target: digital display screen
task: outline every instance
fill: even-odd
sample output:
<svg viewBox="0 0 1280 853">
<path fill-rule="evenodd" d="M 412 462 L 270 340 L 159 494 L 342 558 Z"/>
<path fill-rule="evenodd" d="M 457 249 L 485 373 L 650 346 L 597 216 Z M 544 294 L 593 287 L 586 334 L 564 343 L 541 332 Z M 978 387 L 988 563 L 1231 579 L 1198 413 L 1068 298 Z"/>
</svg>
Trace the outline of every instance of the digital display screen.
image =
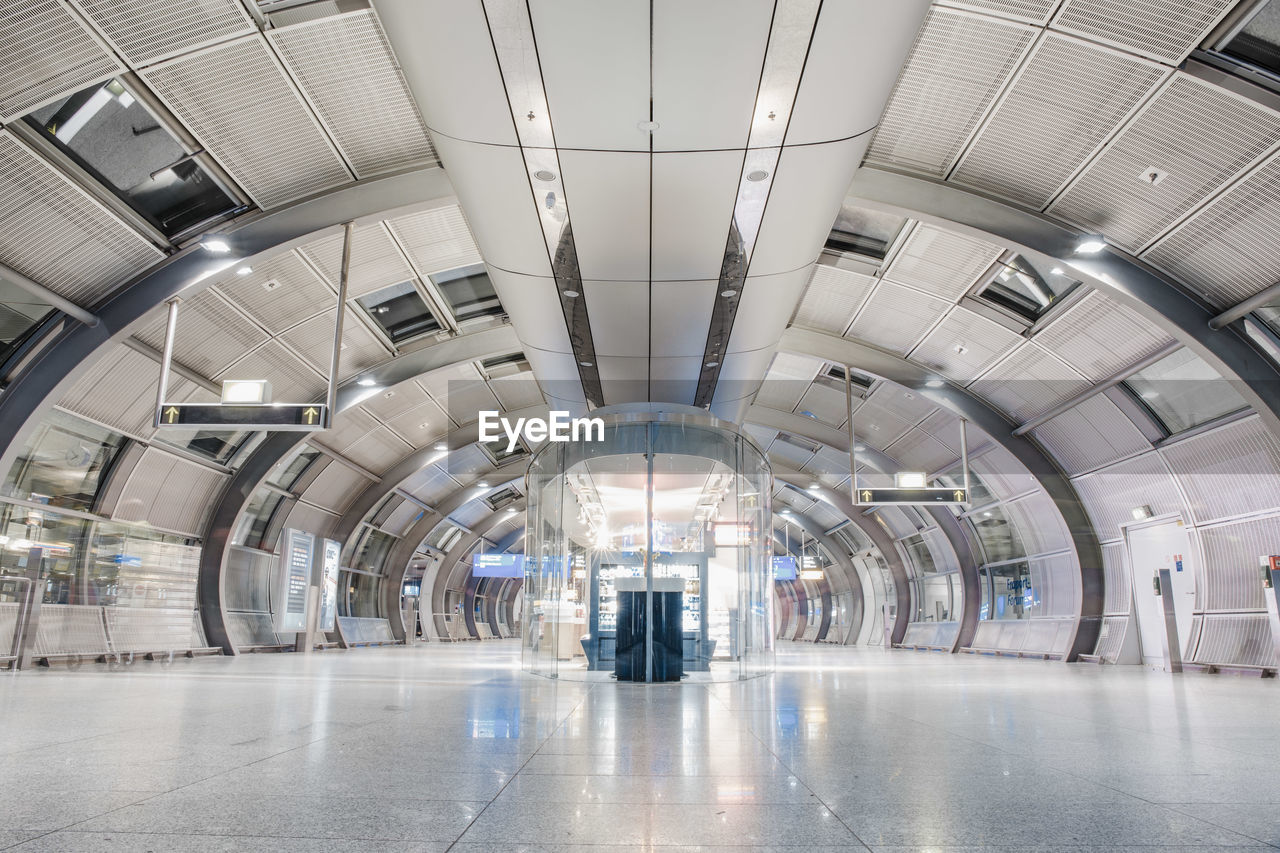
<svg viewBox="0 0 1280 853">
<path fill-rule="evenodd" d="M 774 580 L 795 580 L 797 576 L 797 567 L 795 558 L 790 556 L 774 556 L 771 561 Z"/>
<path fill-rule="evenodd" d="M 474 577 L 524 578 L 524 556 L 520 554 L 475 554 L 472 560 L 472 573 Z"/>
</svg>

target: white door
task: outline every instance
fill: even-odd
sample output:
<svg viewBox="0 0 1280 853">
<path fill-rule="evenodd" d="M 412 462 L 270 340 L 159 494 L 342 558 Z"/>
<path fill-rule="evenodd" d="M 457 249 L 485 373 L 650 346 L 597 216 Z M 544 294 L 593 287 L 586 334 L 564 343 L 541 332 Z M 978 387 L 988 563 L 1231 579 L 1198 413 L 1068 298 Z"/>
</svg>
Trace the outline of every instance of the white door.
<svg viewBox="0 0 1280 853">
<path fill-rule="evenodd" d="M 1126 532 L 1133 582 L 1133 591 L 1144 665 L 1164 667 L 1162 635 L 1164 631 L 1163 606 L 1160 597 L 1154 592 L 1153 578 L 1162 569 L 1169 569 L 1171 577 L 1179 645 L 1182 649 L 1182 658 L 1186 660 L 1195 600 L 1195 570 L 1189 532 L 1181 520 L 1164 520 L 1145 525 L 1127 527 Z"/>
</svg>

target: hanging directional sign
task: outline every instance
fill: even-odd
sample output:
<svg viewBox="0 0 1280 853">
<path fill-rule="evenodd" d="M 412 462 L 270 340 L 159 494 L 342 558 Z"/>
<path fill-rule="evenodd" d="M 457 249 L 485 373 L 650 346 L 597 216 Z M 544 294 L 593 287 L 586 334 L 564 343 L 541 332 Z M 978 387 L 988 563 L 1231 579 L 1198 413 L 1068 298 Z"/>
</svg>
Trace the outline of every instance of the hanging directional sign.
<svg viewBox="0 0 1280 853">
<path fill-rule="evenodd" d="M 894 504 L 962 504 L 968 502 L 968 493 L 963 489 L 951 488 L 860 488 L 855 492 L 856 502 L 859 506 Z"/>
<path fill-rule="evenodd" d="M 218 429 L 235 430 L 256 429 L 280 431 L 316 431 L 325 429 L 328 421 L 328 410 L 325 404 L 190 404 L 174 403 L 164 405 L 158 410 L 155 423 L 157 427 Z"/>
</svg>

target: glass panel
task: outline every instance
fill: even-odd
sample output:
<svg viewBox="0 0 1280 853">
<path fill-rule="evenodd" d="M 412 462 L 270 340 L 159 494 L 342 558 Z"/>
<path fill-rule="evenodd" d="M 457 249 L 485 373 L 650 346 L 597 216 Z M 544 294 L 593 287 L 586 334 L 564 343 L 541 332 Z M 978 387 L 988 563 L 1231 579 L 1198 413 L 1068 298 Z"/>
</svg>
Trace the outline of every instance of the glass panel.
<svg viewBox="0 0 1280 853">
<path fill-rule="evenodd" d="M 1024 547 L 1016 530 L 1001 507 L 994 506 L 971 514 L 969 520 L 979 539 L 987 562 L 998 562 L 1025 556 Z"/>
<path fill-rule="evenodd" d="M 947 622 L 956 620 L 956 600 L 959 596 L 959 585 L 958 578 L 954 573 L 929 577 L 912 582 L 916 611 L 912 621 L 921 622 Z"/>
<path fill-rule="evenodd" d="M 246 509 L 240 516 L 236 532 L 232 540 L 232 544 L 252 548 L 264 549 L 264 538 L 267 533 L 271 519 L 284 500 L 284 496 L 274 491 L 260 487 L 253 495 Z"/>
<path fill-rule="evenodd" d="M 999 566 L 984 566 L 979 570 L 980 584 L 983 591 L 983 597 L 980 618 L 986 620 L 1012 620 L 1030 618 L 1034 597 L 1031 587 L 1031 575 L 1027 562 L 1018 562 Z"/>
<path fill-rule="evenodd" d="M 1280 5 L 1272 0 L 1263 5 L 1242 30 L 1220 49 L 1223 53 L 1272 73 L 1280 76 Z"/>
<path fill-rule="evenodd" d="M 91 510 L 104 473 L 126 440 L 123 436 L 55 410 L 37 429 L 9 472 L 4 488 L 4 496 L 85 511 Z"/>
<path fill-rule="evenodd" d="M 841 208 L 827 243 L 828 247 L 840 251 L 856 253 L 880 259 L 884 258 L 889 248 L 905 224 L 907 219 L 895 215 L 847 205 Z"/>
<path fill-rule="evenodd" d="M 1074 287 L 1078 282 L 1066 274 L 1060 266 L 1033 261 L 1018 254 L 999 261 L 993 279 L 979 294 L 989 301 L 1011 310 L 1033 321 L 1046 311 L 1056 300 Z"/>
<path fill-rule="evenodd" d="M 1188 350 L 1181 349 L 1129 377 L 1124 384 L 1151 412 L 1171 435 L 1230 413 L 1247 408 L 1247 404 L 1234 388 L 1206 363 Z"/>
<path fill-rule="evenodd" d="M 380 589 L 382 578 L 349 571 L 342 571 L 339 586 L 343 593 L 338 604 L 338 614 L 344 616 L 371 618 L 377 618 L 381 616 L 379 604 Z"/>
<path fill-rule="evenodd" d="M 0 362 L 4 359 L 14 347 L 28 332 L 53 310 L 49 305 L 26 291 L 0 277 Z"/>
<path fill-rule="evenodd" d="M 936 574 L 938 570 L 929 547 L 921 535 L 916 535 L 903 540 L 903 545 L 916 575 Z"/>
<path fill-rule="evenodd" d="M 302 476 L 321 455 L 320 451 L 304 445 L 287 463 L 277 469 L 276 473 L 269 478 L 269 482 L 283 489 L 292 490 L 294 486 Z"/>
<path fill-rule="evenodd" d="M 438 331 L 442 328 L 422 298 L 413 282 L 403 282 L 361 297 L 356 300 L 385 333 L 393 343 L 400 343 L 415 337 Z"/>
<path fill-rule="evenodd" d="M 461 322 L 479 317 L 498 315 L 504 312 L 483 265 L 475 265 L 429 276 L 444 298 L 457 321 Z"/>
<path fill-rule="evenodd" d="M 238 206 L 185 149 L 117 79 L 90 87 L 34 112 L 25 118 L 79 165 L 169 237 L 219 216 L 231 213 Z"/>
<path fill-rule="evenodd" d="M 367 534 L 357 549 L 351 568 L 383 574 L 385 560 L 397 539 L 389 534 L 370 528 L 365 528 Z"/>
</svg>

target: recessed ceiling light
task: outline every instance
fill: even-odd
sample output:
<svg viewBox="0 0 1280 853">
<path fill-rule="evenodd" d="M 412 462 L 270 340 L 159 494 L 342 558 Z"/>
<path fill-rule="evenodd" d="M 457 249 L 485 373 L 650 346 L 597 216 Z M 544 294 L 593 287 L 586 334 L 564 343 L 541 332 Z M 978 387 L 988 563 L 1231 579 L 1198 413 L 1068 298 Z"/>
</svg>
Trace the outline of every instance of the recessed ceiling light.
<svg viewBox="0 0 1280 853">
<path fill-rule="evenodd" d="M 752 182 L 760 182 L 766 180 L 769 176 L 769 172 L 764 170 L 756 170 L 747 174 L 746 179 Z"/>
<path fill-rule="evenodd" d="M 817 482 L 813 482 L 808 487 L 810 491 L 815 491 L 821 489 L 821 484 Z"/>
<path fill-rule="evenodd" d="M 1160 397 L 1159 391 L 1149 390 L 1142 393 L 1141 398 L 1149 400 L 1156 399 Z"/>
<path fill-rule="evenodd" d="M 731 289 L 726 289 L 719 294 L 725 298 L 731 298 L 738 295 L 738 291 Z"/>
<path fill-rule="evenodd" d="M 934 378 L 929 380 L 925 383 L 927 387 L 933 388 L 937 388 L 944 387 L 945 383 L 943 380 Z"/>
<path fill-rule="evenodd" d="M 651 133 L 660 128 L 660 124 L 655 121 L 647 120 L 636 123 L 637 129 L 643 132 Z"/>
<path fill-rule="evenodd" d="M 203 238 L 200 245 L 206 250 L 212 253 L 219 254 L 224 254 L 231 251 L 231 244 L 223 237 L 210 235 Z"/>
<path fill-rule="evenodd" d="M 793 511 L 789 508 L 783 508 L 780 514 L 785 515 L 791 515 Z"/>
<path fill-rule="evenodd" d="M 437 442 L 434 446 L 434 450 L 439 451 L 448 451 L 448 446 L 446 442 Z"/>
<path fill-rule="evenodd" d="M 860 444 L 856 444 L 858 445 L 855 445 L 855 450 L 858 451 L 863 451 L 866 449 L 864 445 Z"/>
<path fill-rule="evenodd" d="M 418 425 L 419 430 L 420 429 L 425 429 L 429 428 L 430 424 L 426 422 L 423 422 Z M 441 449 L 438 446 L 437 449 Z"/>
<path fill-rule="evenodd" d="M 482 488 L 489 488 L 489 483 L 483 480 L 476 483 L 477 487 Z"/>
<path fill-rule="evenodd" d="M 377 381 L 370 377 L 363 377 L 357 380 L 357 385 L 364 387 L 373 387 L 377 385 Z"/>
<path fill-rule="evenodd" d="M 1064 270 L 1060 267 L 1055 267 L 1051 270 L 1051 274 L 1056 275 L 1064 275 Z"/>
<path fill-rule="evenodd" d="M 580 295 L 579 291 L 566 289 L 562 291 L 563 295 L 569 298 L 576 298 Z"/>
<path fill-rule="evenodd" d="M 382 395 L 388 399 L 395 397 L 395 392 L 392 390 L 388 390 Z"/>
<path fill-rule="evenodd" d="M 251 274 L 253 272 L 252 267 L 246 265 L 238 267 L 235 271 L 237 275 L 244 276 Z"/>
<path fill-rule="evenodd" d="M 543 169 L 545 170 L 539 170 L 534 173 L 534 176 L 538 181 L 549 182 L 555 181 L 557 176 L 553 172 Z"/>
<path fill-rule="evenodd" d="M 583 367 L 592 367 L 593 363 L 589 361 L 580 361 L 579 364 Z"/>
<path fill-rule="evenodd" d="M 708 368 L 713 368 L 719 365 L 719 361 L 712 361 L 708 362 L 704 365 Z"/>
<path fill-rule="evenodd" d="M 1079 254 L 1095 254 L 1105 249 L 1107 245 L 1104 238 L 1100 235 L 1086 235 L 1080 239 L 1075 248 L 1075 252 Z"/>
</svg>

